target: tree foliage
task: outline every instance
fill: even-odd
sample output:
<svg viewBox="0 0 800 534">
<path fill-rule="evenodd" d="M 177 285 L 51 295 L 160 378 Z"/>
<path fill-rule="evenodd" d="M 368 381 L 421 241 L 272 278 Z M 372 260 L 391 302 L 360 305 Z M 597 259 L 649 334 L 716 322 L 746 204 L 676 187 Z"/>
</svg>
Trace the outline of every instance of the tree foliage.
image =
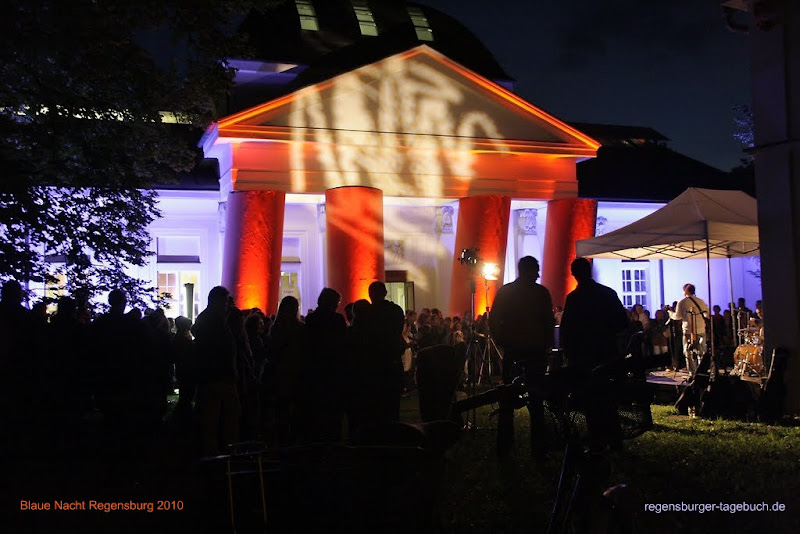
<svg viewBox="0 0 800 534">
<path fill-rule="evenodd" d="M 218 114 L 217 102 L 223 101 L 234 74 L 224 58 L 240 56 L 242 43 L 234 36 L 232 20 L 251 6 L 243 1 L 190 2 L 175 0 L 124 2 L 93 0 L 12 0 L 5 3 L 0 25 L 0 161 L 4 173 L 0 179 L 0 277 L 37 282 L 53 278 L 52 259 L 59 259 L 68 290 L 88 297 L 115 287 L 123 287 L 139 305 L 155 293 L 125 271 L 126 266 L 144 266 L 148 260 L 148 226 L 159 214 L 153 185 L 167 183 L 178 173 L 191 170 L 200 156 L 191 142 Z M 161 113 L 167 111 L 180 118 L 181 125 L 163 123 Z"/>
<path fill-rule="evenodd" d="M 749 106 L 745 105 L 737 105 L 733 106 L 734 118 L 734 124 L 735 128 L 734 137 L 740 144 L 744 150 L 750 149 L 754 147 L 754 121 L 753 114 Z"/>
</svg>

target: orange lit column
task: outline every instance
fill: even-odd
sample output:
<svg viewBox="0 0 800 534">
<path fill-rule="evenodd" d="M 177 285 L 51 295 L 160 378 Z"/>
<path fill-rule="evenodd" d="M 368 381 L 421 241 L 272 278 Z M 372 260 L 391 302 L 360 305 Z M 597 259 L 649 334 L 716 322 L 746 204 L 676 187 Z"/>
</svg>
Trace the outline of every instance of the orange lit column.
<svg viewBox="0 0 800 534">
<path fill-rule="evenodd" d="M 380 189 L 358 186 L 346 186 L 326 190 L 327 267 L 326 285 L 342 293 L 342 306 L 355 300 L 368 298 L 368 286 L 374 281 L 385 281 L 384 260 L 383 205 L 383 193 Z"/>
<path fill-rule="evenodd" d="M 483 195 L 460 199 L 452 270 L 449 314 L 461 315 L 470 308 L 470 280 L 473 276 L 476 283 L 475 306 L 475 315 L 482 314 L 486 309 L 487 303 L 485 282 L 481 274 L 479 266 L 472 272 L 458 261 L 463 249 L 477 248 L 479 257 L 485 262 L 497 263 L 499 270 L 499 280 L 488 282 L 488 303 L 492 302 L 497 289 L 502 283 L 507 243 L 511 201 L 510 197 L 498 195 Z"/>
<path fill-rule="evenodd" d="M 570 264 L 576 258 L 575 245 L 578 240 L 594 237 L 597 212 L 597 201 L 593 199 L 577 198 L 567 198 L 548 202 L 542 272 L 542 285 L 548 288 L 551 294 L 554 306 L 563 306 L 567 295 L 577 286 L 570 273 Z"/>
<path fill-rule="evenodd" d="M 234 191 L 229 193 L 226 210 L 226 219 L 222 276 L 222 283 L 233 295 L 237 307 L 244 309 L 258 307 L 268 315 L 276 313 L 279 295 L 285 203 L 285 193 L 274 191 Z"/>
</svg>

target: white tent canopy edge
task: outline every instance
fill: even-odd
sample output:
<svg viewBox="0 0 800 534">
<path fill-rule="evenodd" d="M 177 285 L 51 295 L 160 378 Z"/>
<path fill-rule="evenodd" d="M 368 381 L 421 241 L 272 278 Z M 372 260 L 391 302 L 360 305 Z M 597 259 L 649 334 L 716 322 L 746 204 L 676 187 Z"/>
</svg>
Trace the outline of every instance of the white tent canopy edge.
<svg viewBox="0 0 800 534">
<path fill-rule="evenodd" d="M 604 235 L 576 242 L 577 257 L 607 258 L 633 260 L 680 259 L 706 258 L 708 293 L 708 307 L 712 307 L 711 291 L 710 258 L 727 258 L 731 302 L 734 301 L 729 258 L 760 255 L 756 199 L 741 191 L 689 188 L 680 195 L 657 211 L 633 223 Z M 711 322 L 712 354 L 715 353 L 713 321 Z"/>
<path fill-rule="evenodd" d="M 756 200 L 742 191 L 718 190 L 690 188 L 662 208 L 643 218 L 622 228 L 598 237 L 577 241 L 576 252 L 579 257 L 607 258 L 641 260 L 699 258 L 724 258 L 760 255 Z"/>
</svg>

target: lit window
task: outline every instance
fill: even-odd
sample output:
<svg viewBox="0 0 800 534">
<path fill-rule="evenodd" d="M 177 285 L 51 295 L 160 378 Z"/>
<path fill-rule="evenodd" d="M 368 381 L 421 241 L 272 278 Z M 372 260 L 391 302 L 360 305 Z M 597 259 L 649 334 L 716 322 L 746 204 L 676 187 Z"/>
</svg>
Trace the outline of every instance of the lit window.
<svg viewBox="0 0 800 534">
<path fill-rule="evenodd" d="M 162 263 L 200 263 L 200 238 L 192 236 L 158 236 L 156 239 L 157 262 Z"/>
<path fill-rule="evenodd" d="M 306 30 L 318 31 L 319 29 L 316 13 L 311 0 L 295 0 L 296 7 L 300 20 L 301 29 Z"/>
<path fill-rule="evenodd" d="M 361 34 L 367 36 L 378 36 L 378 29 L 371 11 L 367 4 L 367 0 L 351 0 L 355 14 L 359 23 Z"/>
<path fill-rule="evenodd" d="M 292 296 L 301 302 L 301 311 L 302 309 L 301 294 L 299 280 L 299 273 L 281 270 L 280 287 L 280 300 L 287 296 Z"/>
<path fill-rule="evenodd" d="M 187 304 L 187 291 L 186 284 L 192 284 L 193 289 L 192 318 L 196 318 L 200 311 L 200 296 L 201 288 L 199 284 L 200 273 L 197 271 L 159 271 L 157 277 L 159 296 L 166 297 L 164 300 L 169 306 L 165 311 L 166 316 L 174 318 L 178 316 L 189 316 Z"/>
<path fill-rule="evenodd" d="M 647 271 L 644 269 L 626 269 L 622 271 L 622 299 L 624 307 L 630 307 L 636 304 L 640 304 L 646 308 L 647 306 Z"/>
<path fill-rule="evenodd" d="M 419 40 L 430 41 L 434 41 L 433 32 L 427 19 L 427 18 L 420 8 L 409 6 L 407 9 L 416 31 L 416 34 Z"/>
</svg>

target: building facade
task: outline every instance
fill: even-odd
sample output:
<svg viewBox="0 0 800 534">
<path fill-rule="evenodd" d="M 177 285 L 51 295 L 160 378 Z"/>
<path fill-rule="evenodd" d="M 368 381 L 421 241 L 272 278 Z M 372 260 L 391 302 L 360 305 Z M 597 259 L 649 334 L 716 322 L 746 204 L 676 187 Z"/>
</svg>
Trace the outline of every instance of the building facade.
<svg viewBox="0 0 800 534">
<path fill-rule="evenodd" d="M 170 315 L 196 313 L 210 288 L 221 283 L 231 290 L 239 306 L 274 312 L 281 297 L 296 295 L 303 311 L 315 307 L 319 291 L 328 285 L 343 293 L 343 303 L 366 297 L 366 287 L 374 280 L 387 281 L 391 299 L 408 309 L 434 306 L 459 316 L 469 309 L 474 291 L 476 314 L 487 308 L 498 285 L 516 278 L 516 260 L 528 254 L 540 259 L 543 280 L 559 306 L 573 285 L 568 269 L 577 240 L 616 229 L 659 208 L 664 203 L 608 202 L 579 197 L 578 166 L 595 158 L 601 143 L 578 127 L 559 120 L 513 93 L 513 82 L 482 44 L 454 19 L 422 5 L 398 0 L 376 2 L 299 0 L 282 3 L 272 14 L 247 16 L 241 26 L 256 46 L 258 59 L 232 61 L 238 72 L 227 115 L 210 127 L 200 142 L 206 161 L 216 162 L 213 186 L 160 190 L 163 218 L 152 225 L 154 261 L 138 274 L 176 297 Z M 682 283 L 693 281 L 702 296 L 705 265 L 700 262 L 632 262 L 597 260 L 596 279 L 616 289 L 627 306 L 638 302 L 653 310 L 680 297 Z M 761 295 L 752 260 L 733 261 L 734 293 L 753 302 Z M 476 249 L 481 260 L 499 265 L 502 275 L 498 281 L 487 280 L 458 260 L 464 249 Z M 722 286 L 711 288 L 713 302 L 728 303 L 727 276 L 715 276 Z M 728 269 L 712 261 L 712 270 Z"/>
</svg>

